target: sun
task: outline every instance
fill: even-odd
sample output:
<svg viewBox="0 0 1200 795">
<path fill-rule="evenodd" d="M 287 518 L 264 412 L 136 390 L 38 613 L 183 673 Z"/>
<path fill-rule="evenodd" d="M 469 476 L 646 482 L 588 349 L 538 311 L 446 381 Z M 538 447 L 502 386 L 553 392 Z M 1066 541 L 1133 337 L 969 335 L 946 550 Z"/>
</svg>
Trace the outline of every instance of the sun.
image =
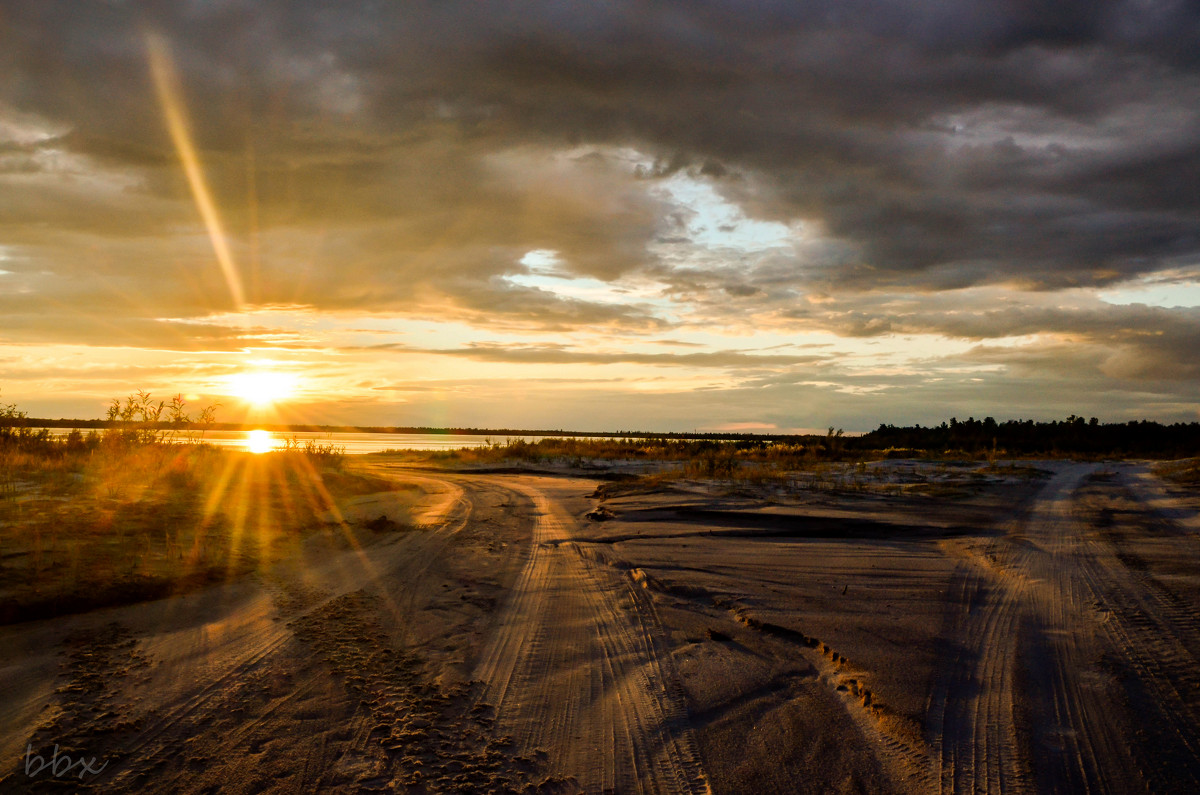
<svg viewBox="0 0 1200 795">
<path fill-rule="evenodd" d="M 296 392 L 296 378 L 289 374 L 266 370 L 257 370 L 240 373 L 230 377 L 230 388 L 234 395 L 253 405 L 263 407 L 293 397 Z"/>
<path fill-rule="evenodd" d="M 270 432 L 256 429 L 248 432 L 246 443 L 247 450 L 252 453 L 259 454 L 269 452 L 274 449 L 274 438 Z"/>
</svg>

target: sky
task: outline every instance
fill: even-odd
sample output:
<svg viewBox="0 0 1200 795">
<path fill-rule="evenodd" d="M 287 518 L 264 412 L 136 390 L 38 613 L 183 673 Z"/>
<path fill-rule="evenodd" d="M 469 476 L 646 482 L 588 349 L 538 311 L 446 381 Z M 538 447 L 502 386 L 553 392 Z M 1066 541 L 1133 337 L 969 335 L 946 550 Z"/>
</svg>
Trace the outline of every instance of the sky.
<svg viewBox="0 0 1200 795">
<path fill-rule="evenodd" d="M 1068 0 L 1052 3 L 910 0 L 618 2 L 307 2 L 303 0 L 3 0 L 0 4 L 0 401 L 41 417 L 102 417 L 109 400 L 142 389 L 200 407 L 219 402 L 218 419 L 397 425 L 663 431 L 865 429 L 958 417 L 1200 420 L 1200 6 L 1184 0 Z"/>
</svg>

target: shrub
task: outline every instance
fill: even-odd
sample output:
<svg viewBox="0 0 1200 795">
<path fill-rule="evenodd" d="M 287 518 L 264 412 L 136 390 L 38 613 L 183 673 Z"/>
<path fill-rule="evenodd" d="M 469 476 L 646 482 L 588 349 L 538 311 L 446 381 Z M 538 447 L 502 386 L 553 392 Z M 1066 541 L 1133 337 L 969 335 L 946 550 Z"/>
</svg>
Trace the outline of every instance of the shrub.
<svg viewBox="0 0 1200 795">
<path fill-rule="evenodd" d="M 335 445 L 331 442 L 323 445 L 313 438 L 301 442 L 295 435 L 285 440 L 284 447 L 279 452 L 286 454 L 302 454 L 318 467 L 333 469 L 341 469 L 344 463 L 345 453 L 345 447 Z"/>
</svg>

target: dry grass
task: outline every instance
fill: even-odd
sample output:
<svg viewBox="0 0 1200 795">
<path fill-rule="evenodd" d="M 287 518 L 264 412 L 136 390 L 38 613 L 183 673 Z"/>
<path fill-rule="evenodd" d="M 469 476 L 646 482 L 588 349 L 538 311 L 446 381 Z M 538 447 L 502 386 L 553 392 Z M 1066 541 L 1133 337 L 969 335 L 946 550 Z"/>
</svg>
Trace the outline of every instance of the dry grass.
<svg viewBox="0 0 1200 795">
<path fill-rule="evenodd" d="M 474 464 L 513 462 L 543 462 L 560 461 L 580 463 L 589 460 L 616 461 L 663 461 L 686 462 L 718 472 L 728 470 L 728 461 L 771 464 L 789 467 L 812 462 L 843 459 L 840 436 L 809 444 L 778 444 L 766 441 L 747 441 L 725 442 L 708 440 L 559 437 L 551 437 L 532 442 L 514 438 L 505 443 L 431 453 L 426 458 L 435 462 Z"/>
<path fill-rule="evenodd" d="M 714 461 L 698 460 L 681 462 L 664 471 L 632 477 L 602 486 L 600 491 L 605 497 L 684 487 L 689 483 L 732 494 L 782 500 L 818 493 L 853 495 L 903 496 L 936 499 L 956 499 L 969 497 L 988 487 L 1045 478 L 1048 473 L 1033 467 L 1014 464 L 988 464 L 981 462 L 943 462 L 924 460 L 901 463 L 870 461 L 847 462 L 807 460 L 757 462 L 728 457 Z"/>
<path fill-rule="evenodd" d="M 232 579 L 267 566 L 289 554 L 340 497 L 389 488 L 387 482 L 321 464 L 297 449 L 258 456 L 193 444 L 102 445 L 83 451 L 0 449 L 0 624 L 168 595 L 209 583 Z"/>
<path fill-rule="evenodd" d="M 513 440 L 505 444 L 430 453 L 407 453 L 409 460 L 455 467 L 485 464 L 546 466 L 591 471 L 588 465 L 598 462 L 639 464 L 623 470 L 619 465 L 611 472 L 639 472 L 638 480 L 615 487 L 624 490 L 677 486 L 682 481 L 702 482 L 712 487 L 783 497 L 815 492 L 922 496 L 946 499 L 967 497 L 988 483 L 999 481 L 1023 481 L 1043 477 L 1045 473 L 1025 464 L 1000 463 L 992 451 L 977 456 L 958 450 L 935 456 L 924 451 L 892 449 L 865 452 L 846 450 L 840 435 L 810 438 L 807 443 L 782 443 L 763 441 L 720 442 L 708 440 L 550 438 L 532 442 Z"/>
<path fill-rule="evenodd" d="M 1192 487 L 1200 485 L 1200 458 L 1190 458 L 1162 463 L 1155 467 L 1155 473 L 1159 476 L 1178 484 Z"/>
</svg>

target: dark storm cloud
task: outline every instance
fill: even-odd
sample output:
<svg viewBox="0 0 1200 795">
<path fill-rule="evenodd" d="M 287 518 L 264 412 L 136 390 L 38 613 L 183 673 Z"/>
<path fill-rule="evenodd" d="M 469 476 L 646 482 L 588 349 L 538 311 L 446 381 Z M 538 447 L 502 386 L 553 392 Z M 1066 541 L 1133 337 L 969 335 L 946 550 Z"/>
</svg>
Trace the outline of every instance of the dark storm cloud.
<svg viewBox="0 0 1200 795">
<path fill-rule="evenodd" d="M 197 223 L 146 66 L 146 34 L 167 39 L 204 164 L 243 263 L 251 302 L 452 316 L 514 327 L 661 329 L 665 323 L 648 310 L 564 298 L 510 282 L 530 248 L 559 251 L 564 270 L 608 280 L 640 272 L 661 279 L 671 295 L 705 306 L 774 310 L 815 290 L 862 297 L 860 305 L 796 314 L 851 335 L 930 331 L 973 338 L 1044 331 L 1082 334 L 1095 344 L 1117 344 L 1126 327 L 1163 340 L 1122 342 L 1162 356 L 1161 371 L 1196 338 L 1196 316 L 1101 308 L 1075 315 L 1034 310 L 947 316 L 938 291 L 995 283 L 1033 290 L 1103 285 L 1200 259 L 1200 7 L 1191 2 L 870 2 L 352 3 L 258 1 L 66 2 L 7 2 L 0 14 L 0 116 L 21 122 L 0 149 L 0 241 L 52 259 L 55 273 L 103 271 L 125 292 L 184 315 L 225 308 L 212 275 L 156 282 L 164 253 L 117 261 L 94 246 L 70 253 L 56 243 L 65 232 L 127 238 L 126 251 Z M 754 218 L 809 222 L 828 240 L 828 255 L 782 254 L 754 263 L 708 261 L 684 267 L 658 261 L 654 246 L 684 242 L 665 203 L 649 197 L 644 187 L 682 172 L 711 183 Z M 555 164 L 546 155 L 578 144 L 629 146 L 658 160 L 636 172 L 599 153 Z M 925 307 L 901 315 L 872 299 L 877 290 L 922 292 Z"/>
<path fill-rule="evenodd" d="M 1200 249 L 1195 180 L 1198 166 L 1196 103 L 1200 11 L 1193 3 L 1075 2 L 1049 4 L 893 2 L 723 3 L 477 3 L 53 2 L 9 3 L 3 22 L 4 102 L 71 126 L 70 146 L 104 160 L 155 166 L 172 160 L 146 70 L 143 33 L 159 29 L 172 43 L 200 147 L 211 155 L 217 182 L 231 195 L 243 190 L 248 145 L 258 158 L 260 201 L 307 217 L 334 209 L 312 195 L 322 183 L 352 212 L 403 213 L 407 187 L 426 187 L 428 172 L 393 166 L 408 151 L 423 159 L 422 140 L 452 128 L 462 141 L 448 162 L 425 161 L 451 180 L 470 177 L 468 155 L 482 148 L 536 141 L 633 143 L 659 150 L 675 169 L 692 160 L 712 174 L 739 167 L 760 169 L 775 179 L 762 213 L 816 215 L 835 234 L 863 245 L 862 269 L 829 275 L 834 280 L 888 280 L 944 264 L 988 262 L 988 278 L 1022 277 L 1049 285 L 1093 282 L 1099 270 L 1133 273 L 1154 268 L 1156 258 Z M 1122 137 L 1109 147 L 1096 142 L 1115 124 Z"/>
<path fill-rule="evenodd" d="M 908 334 L 931 333 L 973 341 L 1045 333 L 1065 335 L 1088 336 L 1098 341 L 1118 341 L 1141 337 L 1153 337 L 1184 340 L 1200 332 L 1200 308 L 1147 306 L 1142 304 L 1112 305 L 1093 299 L 1077 301 L 1047 299 L 1040 303 L 1017 303 L 997 291 L 942 292 L 934 295 L 891 295 L 879 293 L 789 310 L 788 316 L 822 328 L 831 328 L 846 336 L 869 337 L 881 334 Z"/>
</svg>

